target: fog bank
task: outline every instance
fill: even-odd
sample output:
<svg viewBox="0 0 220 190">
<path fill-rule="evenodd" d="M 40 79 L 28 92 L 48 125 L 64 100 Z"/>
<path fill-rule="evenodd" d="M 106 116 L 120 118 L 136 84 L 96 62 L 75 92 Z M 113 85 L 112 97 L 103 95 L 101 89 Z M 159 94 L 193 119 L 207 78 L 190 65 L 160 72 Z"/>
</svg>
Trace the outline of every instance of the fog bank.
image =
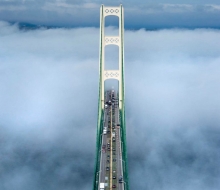
<svg viewBox="0 0 220 190">
<path fill-rule="evenodd" d="M 99 28 L 53 29 L 19 30 L 17 25 L 11 25 L 5 22 L 0 22 L 0 129 L 1 133 L 0 148 L 1 159 L 0 164 L 0 189 L 11 190 L 15 188 L 19 190 L 40 189 L 44 190 L 77 189 L 86 190 L 92 188 L 95 157 L 95 150 L 98 92 Z M 219 83 L 220 57 L 220 31 L 207 29 L 187 30 L 171 30 L 147 31 L 143 30 L 133 31 L 125 31 L 125 43 L 126 117 L 130 189 L 180 189 L 195 190 L 199 189 L 216 190 L 220 188 L 219 178 L 220 174 L 219 170 L 220 148 L 219 140 L 220 136 L 220 101 L 218 95 L 220 91 Z M 115 29 L 111 27 L 110 31 Z"/>
</svg>

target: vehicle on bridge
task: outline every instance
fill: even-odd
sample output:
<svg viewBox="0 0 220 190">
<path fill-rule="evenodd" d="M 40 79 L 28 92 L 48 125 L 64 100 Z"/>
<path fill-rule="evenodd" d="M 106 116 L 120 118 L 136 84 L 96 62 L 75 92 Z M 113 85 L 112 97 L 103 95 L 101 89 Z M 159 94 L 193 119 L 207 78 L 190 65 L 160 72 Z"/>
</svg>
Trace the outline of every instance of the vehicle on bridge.
<svg viewBox="0 0 220 190">
<path fill-rule="evenodd" d="M 119 179 L 119 183 L 122 183 L 123 181 L 123 176 L 120 176 Z"/>
</svg>

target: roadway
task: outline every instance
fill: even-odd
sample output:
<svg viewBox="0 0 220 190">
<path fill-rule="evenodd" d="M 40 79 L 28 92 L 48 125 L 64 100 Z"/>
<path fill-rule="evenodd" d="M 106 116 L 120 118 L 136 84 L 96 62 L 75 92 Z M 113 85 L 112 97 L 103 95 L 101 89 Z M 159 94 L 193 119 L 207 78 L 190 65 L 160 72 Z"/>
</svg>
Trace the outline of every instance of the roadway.
<svg viewBox="0 0 220 190">
<path fill-rule="evenodd" d="M 115 92 L 113 91 L 107 91 L 105 94 L 105 103 L 104 114 L 103 131 L 101 141 L 101 148 L 100 152 L 101 154 L 100 159 L 99 190 L 124 190 L 124 183 L 119 183 L 120 176 L 123 176 L 123 167 L 122 152 L 121 145 L 120 122 L 118 102 L 118 98 Z M 100 184 L 105 186 L 104 188 L 100 188 Z M 105 135 L 104 129 L 108 129 Z"/>
</svg>

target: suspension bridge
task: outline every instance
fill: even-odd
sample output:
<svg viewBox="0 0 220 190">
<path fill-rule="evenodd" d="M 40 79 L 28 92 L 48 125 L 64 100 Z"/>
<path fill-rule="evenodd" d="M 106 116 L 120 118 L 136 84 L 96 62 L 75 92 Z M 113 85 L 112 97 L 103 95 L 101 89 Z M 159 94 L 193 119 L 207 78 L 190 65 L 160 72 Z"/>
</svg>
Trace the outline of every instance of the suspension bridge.
<svg viewBox="0 0 220 190">
<path fill-rule="evenodd" d="M 125 95 L 124 86 L 124 13 L 123 6 L 121 5 L 117 7 L 108 7 L 101 4 L 100 13 L 100 39 L 99 62 L 99 88 L 98 111 L 97 133 L 96 142 L 96 157 L 94 177 L 93 190 L 129 190 L 127 163 L 126 129 L 125 118 L 125 103 L 124 99 Z M 110 70 L 105 69 L 105 48 L 111 45 L 118 46 L 118 69 Z M 119 20 L 119 34 L 115 36 L 111 36 L 105 35 L 105 18 L 109 16 L 116 16 Z M 106 81 L 113 79 L 118 81 L 117 88 L 111 89 L 107 89 L 105 85 Z"/>
</svg>

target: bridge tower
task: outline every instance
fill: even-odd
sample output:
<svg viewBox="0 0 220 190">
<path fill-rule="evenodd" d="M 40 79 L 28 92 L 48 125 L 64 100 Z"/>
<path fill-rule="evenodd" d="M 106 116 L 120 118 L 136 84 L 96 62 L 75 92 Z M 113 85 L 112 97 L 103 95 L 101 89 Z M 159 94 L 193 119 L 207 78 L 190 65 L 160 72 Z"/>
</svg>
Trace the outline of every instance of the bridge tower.
<svg viewBox="0 0 220 190">
<path fill-rule="evenodd" d="M 121 4 L 119 7 L 104 7 L 104 5 L 101 6 L 100 15 L 100 85 L 101 101 L 101 105 L 103 109 L 104 107 L 104 85 L 106 80 L 110 79 L 114 79 L 118 80 L 119 84 L 119 105 L 120 109 L 122 109 L 124 102 L 123 103 L 124 97 L 124 21 L 123 8 Z M 109 45 L 115 45 L 119 47 L 119 59 L 118 63 L 119 65 L 118 70 L 106 70 L 105 67 L 105 47 Z M 114 16 L 119 17 L 119 35 L 117 36 L 106 36 L 105 33 L 105 17 L 107 17 L 108 16 Z"/>
<path fill-rule="evenodd" d="M 94 180 L 93 190 L 100 190 L 99 185 L 100 165 L 101 153 L 100 153 L 102 149 L 101 145 L 102 139 L 102 130 L 104 121 L 105 89 L 105 81 L 109 79 L 114 79 L 118 80 L 118 95 L 120 126 L 120 138 L 122 153 L 121 159 L 123 164 L 123 166 L 124 190 L 129 190 L 128 178 L 127 165 L 127 158 L 126 135 L 125 117 L 124 96 L 125 95 L 124 88 L 124 11 L 122 5 L 115 7 L 108 7 L 101 4 L 100 13 L 100 39 L 99 62 L 99 89 L 98 116 L 97 129 L 96 152 L 96 160 Z M 110 45 L 114 45 L 118 46 L 119 51 L 118 70 L 105 70 L 105 47 Z M 108 16 L 114 16 L 118 17 L 119 21 L 119 35 L 115 36 L 109 36 L 105 35 L 105 18 Z"/>
</svg>

